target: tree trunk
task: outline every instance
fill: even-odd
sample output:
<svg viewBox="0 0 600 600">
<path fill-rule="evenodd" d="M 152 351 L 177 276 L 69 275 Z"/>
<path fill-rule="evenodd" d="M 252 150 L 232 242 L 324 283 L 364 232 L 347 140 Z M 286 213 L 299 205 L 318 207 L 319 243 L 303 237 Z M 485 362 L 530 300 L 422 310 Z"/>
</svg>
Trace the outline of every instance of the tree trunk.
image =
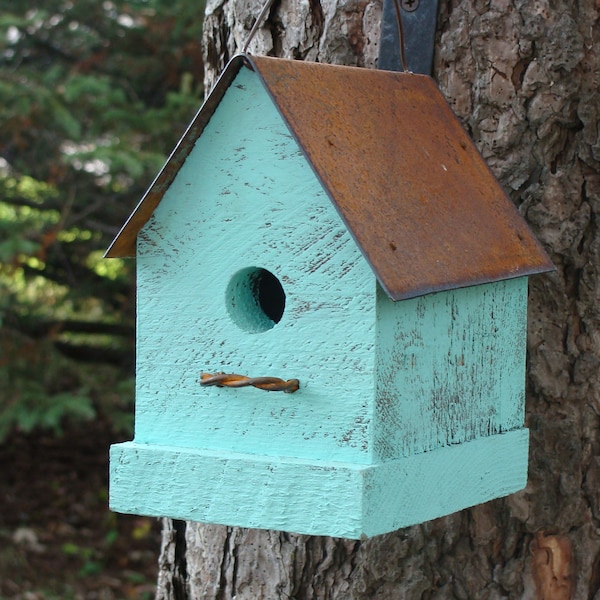
<svg viewBox="0 0 600 600">
<path fill-rule="evenodd" d="M 362 542 L 165 520 L 157 599 L 353 599 L 446 598 L 479 599 L 520 598 L 600 600 L 600 181 L 599 0 L 449 0 L 441 1 L 434 73 L 441 89 L 493 170 L 550 254 L 558 272 L 530 279 L 527 421 L 531 434 L 529 482 L 525 491 L 453 515 Z M 382 6 L 375 0 L 304 1 L 280 0 L 250 45 L 253 53 L 375 68 Z M 209 88 L 228 59 L 242 46 L 263 0 L 212 0 L 208 3 L 205 30 L 206 83 Z"/>
</svg>

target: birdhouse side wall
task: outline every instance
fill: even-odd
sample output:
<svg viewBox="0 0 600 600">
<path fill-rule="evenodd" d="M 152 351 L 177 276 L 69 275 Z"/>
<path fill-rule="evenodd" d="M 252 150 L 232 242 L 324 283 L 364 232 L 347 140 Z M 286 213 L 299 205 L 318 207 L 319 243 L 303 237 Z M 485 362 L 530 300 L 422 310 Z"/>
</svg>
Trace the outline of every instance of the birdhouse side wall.
<svg viewBox="0 0 600 600">
<path fill-rule="evenodd" d="M 369 463 L 371 454 L 371 422 L 374 394 L 375 278 L 282 119 L 254 73 L 243 67 L 153 214 L 138 236 L 138 288 L 136 442 L 149 444 L 298 458 Z M 250 387 L 239 389 L 200 386 L 200 372 L 226 372 L 258 377 L 299 378 L 300 388 L 296 393 L 268 392 Z M 261 302 L 252 295 L 264 269 L 282 285 L 286 300 L 278 323 L 261 312 Z"/>
<path fill-rule="evenodd" d="M 523 427 L 527 312 L 527 277 L 514 279 L 439 293 L 394 303 L 379 289 L 377 296 L 376 419 L 375 436 L 375 453 L 383 459 L 406 456 Z"/>
</svg>

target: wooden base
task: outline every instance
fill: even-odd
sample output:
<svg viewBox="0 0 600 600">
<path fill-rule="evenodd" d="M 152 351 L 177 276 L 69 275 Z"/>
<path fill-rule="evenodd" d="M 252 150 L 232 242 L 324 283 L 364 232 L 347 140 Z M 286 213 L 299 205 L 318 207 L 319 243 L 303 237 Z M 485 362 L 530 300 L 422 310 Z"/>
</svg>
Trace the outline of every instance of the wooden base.
<svg viewBox="0 0 600 600">
<path fill-rule="evenodd" d="M 521 429 L 387 462 L 369 465 L 284 458 L 227 452 L 162 446 L 128 442 L 112 446 L 110 453 L 110 508 L 117 512 L 154 516 L 163 516 L 194 521 L 357 539 L 381 534 L 436 518 L 520 490 L 526 485 L 528 457 L 528 429 Z"/>
</svg>

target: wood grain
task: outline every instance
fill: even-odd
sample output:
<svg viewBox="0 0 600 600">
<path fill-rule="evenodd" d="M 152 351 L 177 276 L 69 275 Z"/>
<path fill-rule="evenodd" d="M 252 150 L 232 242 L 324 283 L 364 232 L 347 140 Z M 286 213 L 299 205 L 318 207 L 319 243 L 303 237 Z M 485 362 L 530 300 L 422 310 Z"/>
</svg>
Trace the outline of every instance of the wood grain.
<svg viewBox="0 0 600 600">
<path fill-rule="evenodd" d="M 528 431 L 523 429 L 392 461 L 368 466 L 345 463 L 269 457 L 220 451 L 195 450 L 128 442 L 111 447 L 111 509 L 120 512 L 157 516 L 170 516 L 178 519 L 357 539 L 376 535 L 428 520 L 516 491 L 524 486 L 527 474 Z"/>
</svg>

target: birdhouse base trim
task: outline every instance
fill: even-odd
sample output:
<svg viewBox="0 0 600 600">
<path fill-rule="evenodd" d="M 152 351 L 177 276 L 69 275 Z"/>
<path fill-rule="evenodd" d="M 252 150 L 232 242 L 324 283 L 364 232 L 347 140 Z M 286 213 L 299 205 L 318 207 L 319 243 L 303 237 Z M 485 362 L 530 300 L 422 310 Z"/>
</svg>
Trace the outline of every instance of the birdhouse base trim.
<svg viewBox="0 0 600 600">
<path fill-rule="evenodd" d="M 163 516 L 201 522 L 357 539 L 381 534 L 436 518 L 518 491 L 526 485 L 529 433 L 527 429 L 520 429 L 391 461 L 374 464 L 359 464 L 277 457 L 126 442 L 112 446 L 110 452 L 110 508 L 117 512 L 151 516 Z"/>
</svg>

